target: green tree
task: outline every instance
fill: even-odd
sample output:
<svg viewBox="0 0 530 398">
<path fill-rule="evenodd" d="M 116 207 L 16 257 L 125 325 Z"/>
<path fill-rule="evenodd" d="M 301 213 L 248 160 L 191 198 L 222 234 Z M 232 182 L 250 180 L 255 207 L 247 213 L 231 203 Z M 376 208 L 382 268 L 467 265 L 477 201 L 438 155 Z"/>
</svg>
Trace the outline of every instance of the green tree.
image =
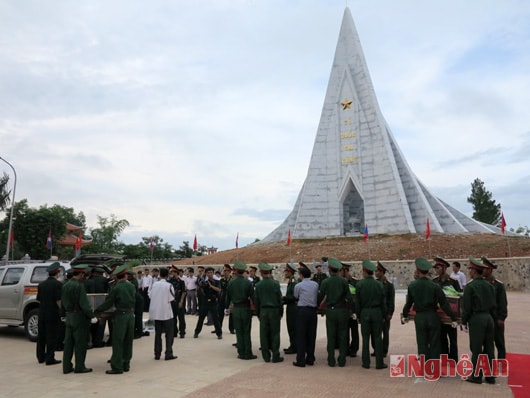
<svg viewBox="0 0 530 398">
<path fill-rule="evenodd" d="M 189 242 L 190 241 L 183 241 L 183 245 L 179 247 L 180 248 L 174 252 L 178 256 L 176 257 L 185 258 L 191 258 L 193 254 L 194 253 L 193 248 L 190 247 Z"/>
<path fill-rule="evenodd" d="M 104 253 L 113 254 L 120 253 L 124 246 L 118 242 L 118 238 L 125 228 L 129 226 L 129 222 L 125 219 L 117 219 L 115 215 L 111 213 L 110 218 L 98 216 L 97 215 L 99 228 L 90 229 L 90 234 L 92 238 L 92 244 L 85 247 L 83 251 L 90 253 Z"/>
<path fill-rule="evenodd" d="M 7 185 L 9 180 L 9 175 L 4 172 L 2 177 L 0 177 L 0 211 L 4 211 L 6 208 L 10 203 L 10 197 L 11 191 L 9 190 Z"/>
<path fill-rule="evenodd" d="M 27 198 L 15 203 L 13 211 L 14 217 L 13 227 L 14 235 L 14 239 L 13 252 L 14 258 L 20 258 L 28 253 L 32 259 L 48 259 L 50 255 L 50 250 L 46 247 L 46 243 L 50 230 L 52 234 L 52 254 L 64 259 L 73 257 L 73 250 L 71 246 L 59 246 L 58 241 L 66 234 L 66 224 L 69 223 L 84 227 L 85 223 L 85 217 L 82 212 L 75 214 L 74 209 L 58 205 L 54 205 L 50 207 L 44 205 L 39 208 L 30 208 L 27 202 Z M 6 216 L 4 220 L 0 223 L 0 230 L 2 235 L 0 241 L 6 241 L 9 218 Z"/>
<path fill-rule="evenodd" d="M 485 188 L 484 183 L 480 179 L 476 178 L 471 185 L 471 194 L 466 200 L 471 203 L 474 211 L 472 217 L 476 220 L 493 225 L 497 225 L 499 223 L 501 214 L 501 203 L 497 204 L 495 200 L 492 199 L 492 193 Z"/>
</svg>

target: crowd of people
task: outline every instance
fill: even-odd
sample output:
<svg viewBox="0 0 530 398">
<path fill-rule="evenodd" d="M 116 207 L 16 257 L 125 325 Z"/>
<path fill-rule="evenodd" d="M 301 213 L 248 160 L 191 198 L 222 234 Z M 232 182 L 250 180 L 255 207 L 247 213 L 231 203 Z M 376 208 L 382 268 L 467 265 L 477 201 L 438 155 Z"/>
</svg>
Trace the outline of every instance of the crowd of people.
<svg viewBox="0 0 530 398">
<path fill-rule="evenodd" d="M 257 359 L 252 349 L 251 336 L 252 315 L 259 319 L 260 354 L 264 362 L 284 362 L 284 355 L 296 354 L 293 366 L 302 367 L 315 365 L 315 348 L 318 314 L 325 316 L 328 366 L 345 367 L 347 357 L 356 357 L 360 348 L 362 368 L 370 368 L 374 356 L 376 369 L 387 369 L 384 359 L 388 354 L 390 342 L 390 325 L 395 309 L 395 287 L 387 278 L 388 267 L 380 262 L 362 261 L 362 279 L 354 278 L 350 272 L 350 265 L 333 258 L 323 257 L 313 272 L 303 263 L 285 265 L 283 270 L 286 286 L 284 295 L 279 281 L 274 279 L 272 266 L 266 263 L 249 267 L 241 261 L 224 265 L 222 271 L 209 267 L 190 267 L 185 270 L 172 266 L 133 272 L 121 264 L 114 264 L 110 270 L 97 266 L 73 265 L 65 282 L 58 281 L 61 268 L 58 261 L 48 267 L 49 279 L 39 284 L 37 297 L 40 302 L 39 335 L 37 346 L 37 362 L 52 365 L 62 363 L 64 373 L 85 373 L 93 371 L 84 365 L 88 347 L 112 346 L 109 374 L 121 374 L 130 370 L 134 340 L 148 334 L 143 328 L 143 312 L 148 312 L 150 320 L 154 322 L 154 360 L 172 360 L 177 358 L 173 350 L 174 337 L 186 337 L 186 321 L 197 315 L 192 338 L 198 338 L 204 325 L 214 326 L 211 333 L 223 339 L 223 322 L 227 320 L 229 332 L 236 337 L 237 358 L 244 360 Z M 485 257 L 481 261 L 469 259 L 469 283 L 458 262 L 451 264 L 439 256 L 432 262 L 422 258 L 416 259 L 415 280 L 409 284 L 401 320 L 404 324 L 414 315 L 418 353 L 428 359 L 437 359 L 443 354 L 458 362 L 457 321 L 468 328 L 474 370 L 479 354 L 485 353 L 492 362 L 496 345 L 499 359 L 505 358 L 504 321 L 507 316 L 507 300 L 504 285 L 492 276 L 496 264 Z M 451 308 L 443 291 L 463 295 L 462 313 Z M 288 333 L 288 348 L 280 349 L 281 321 L 284 315 Z M 105 300 L 91 307 L 87 293 L 101 293 Z M 467 381 L 482 383 L 482 374 L 473 374 Z M 55 350 L 64 350 L 62 362 L 55 358 Z M 102 341 L 110 316 L 108 341 Z M 439 307 L 450 322 L 441 322 Z M 486 375 L 486 382 L 495 383 L 494 377 Z M 436 278 L 430 279 L 428 275 L 433 267 Z M 453 273 L 446 272 L 452 266 Z"/>
</svg>

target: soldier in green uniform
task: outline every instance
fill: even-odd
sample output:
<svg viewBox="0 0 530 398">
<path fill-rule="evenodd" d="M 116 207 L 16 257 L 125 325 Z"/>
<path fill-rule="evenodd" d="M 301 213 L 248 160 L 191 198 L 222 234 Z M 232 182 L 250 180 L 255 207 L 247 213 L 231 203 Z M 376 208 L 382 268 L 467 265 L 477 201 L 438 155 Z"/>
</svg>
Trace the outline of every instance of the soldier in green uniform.
<svg viewBox="0 0 530 398">
<path fill-rule="evenodd" d="M 447 324 L 441 324 L 441 354 L 447 354 L 449 358 L 458 361 L 457 331 L 457 329 Z M 449 287 L 457 291 L 461 291 L 458 281 L 450 278 L 446 271 L 450 264 L 444 259 L 440 257 L 434 257 L 434 268 L 437 275 L 432 281 L 436 283 L 443 289 L 445 287 Z"/>
<path fill-rule="evenodd" d="M 144 300 L 142 295 L 140 292 L 139 283 L 133 270 L 129 270 L 127 274 L 127 280 L 132 284 L 135 289 L 135 296 L 134 319 L 134 339 L 140 339 L 143 335 L 143 316 Z"/>
<path fill-rule="evenodd" d="M 237 276 L 228 283 L 226 302 L 226 306 L 232 308 L 235 329 L 236 333 L 238 356 L 239 359 L 248 360 L 255 359 L 258 357 L 252 353 L 251 336 L 252 314 L 250 307 L 250 302 L 253 295 L 253 290 L 252 283 L 247 279 L 242 276 L 247 269 L 247 265 L 241 261 L 236 261 L 234 265 Z"/>
<path fill-rule="evenodd" d="M 362 348 L 362 367 L 367 369 L 370 368 L 370 337 L 375 348 L 376 365 L 376 369 L 383 369 L 388 367 L 383 361 L 382 334 L 382 326 L 386 315 L 385 294 L 382 284 L 374 279 L 374 273 L 377 268 L 370 260 L 363 260 L 362 264 L 363 274 L 363 279 L 358 282 L 356 288 L 356 304 L 357 318 L 361 326 L 361 332 L 363 341 Z"/>
<path fill-rule="evenodd" d="M 313 275 L 311 279 L 312 280 L 318 283 L 319 287 L 322 282 L 322 281 L 328 277 L 327 274 L 322 271 L 322 264 L 317 264 L 315 267 L 316 271 Z"/>
<path fill-rule="evenodd" d="M 495 347 L 497 348 L 497 359 L 505 359 L 506 357 L 505 336 L 504 338 L 505 330 L 505 320 L 508 314 L 507 305 L 507 298 L 505 285 L 500 281 L 498 280 L 492 275 L 493 269 L 497 269 L 497 265 L 486 257 L 481 257 L 483 264 L 487 266 L 483 273 L 485 279 L 491 283 L 495 290 L 496 306 L 496 310 L 494 318 L 495 333 L 494 338 Z"/>
<path fill-rule="evenodd" d="M 91 269 L 91 275 L 90 277 L 92 293 L 101 294 L 106 294 L 108 291 L 108 278 L 103 276 L 104 270 L 101 266 L 92 266 Z M 105 343 L 103 341 L 106 321 L 100 320 L 97 324 L 91 325 L 90 330 L 92 338 L 92 347 L 97 348 L 104 347 Z M 90 292 L 87 288 L 87 293 L 91 293 Z"/>
<path fill-rule="evenodd" d="M 223 275 L 220 281 L 220 287 L 221 289 L 218 306 L 218 315 L 221 328 L 222 328 L 223 323 L 226 311 L 226 299 L 227 289 L 228 285 L 232 278 L 232 267 L 228 264 L 224 264 L 223 269 Z M 231 334 L 235 334 L 233 323 L 233 316 L 230 312 L 226 315 L 228 318 L 228 324 L 229 330 Z"/>
<path fill-rule="evenodd" d="M 424 355 L 426 360 L 439 358 L 441 353 L 440 335 L 441 321 L 436 311 L 438 306 L 452 319 L 452 327 L 457 328 L 456 316 L 447 302 L 444 294 L 439 286 L 427 277 L 428 272 L 432 268 L 432 264 L 427 260 L 423 258 L 416 258 L 415 263 L 416 267 L 415 280 L 408 285 L 406 302 L 403 308 L 403 317 L 402 322 L 407 323 L 409 312 L 413 304 L 416 314 L 414 319 L 415 323 L 416 337 L 419 355 Z"/>
<path fill-rule="evenodd" d="M 468 377 L 466 381 L 478 384 L 482 383 L 483 374 L 475 374 L 476 364 L 477 366 L 478 355 L 484 353 L 488 355 L 491 368 L 494 357 L 494 318 L 496 305 L 495 300 L 495 288 L 483 278 L 483 272 L 487 267 L 474 258 L 469 258 L 469 275 L 472 280 L 465 285 L 463 299 L 463 307 L 462 324 L 469 324 L 469 333 L 470 347 L 472 354 L 471 360 L 473 365 L 473 372 L 472 376 Z M 495 384 L 495 378 L 490 375 L 486 375 L 486 382 L 490 384 Z"/>
<path fill-rule="evenodd" d="M 381 282 L 383 286 L 385 294 L 385 299 L 386 313 L 384 317 L 384 321 L 382 327 L 382 338 L 383 356 L 386 357 L 388 353 L 389 345 L 389 333 L 391 320 L 395 309 L 395 289 L 393 283 L 388 280 L 386 276 L 387 269 L 382 263 L 378 261 L 376 266 L 377 268 L 374 274 L 377 281 Z M 375 352 L 371 355 L 375 357 Z"/>
<path fill-rule="evenodd" d="M 327 307 L 326 312 L 327 354 L 328 352 L 327 361 L 329 367 L 335 367 L 336 361 L 340 367 L 345 367 L 348 347 L 348 320 L 350 316 L 349 309 L 353 300 L 348 284 L 345 279 L 338 275 L 342 265 L 337 259 L 332 258 L 328 258 L 330 277 L 324 280 L 320 286 L 318 300 L 320 304 L 325 298 Z M 335 347 L 339 346 L 339 353 L 337 361 L 335 358 Z"/>
<path fill-rule="evenodd" d="M 96 314 L 103 312 L 114 306 L 115 308 L 114 317 L 111 322 L 113 323 L 112 336 L 112 355 L 110 361 L 111 369 L 106 371 L 107 374 L 120 374 L 129 371 L 132 356 L 134 333 L 134 311 L 136 299 L 136 290 L 132 283 L 128 281 L 126 276 L 128 271 L 125 265 L 121 265 L 114 270 L 112 275 L 116 277 L 116 283 L 103 303 L 95 310 Z"/>
<path fill-rule="evenodd" d="M 57 345 L 57 339 L 60 322 L 61 324 L 59 311 L 61 304 L 61 293 L 63 284 L 58 280 L 61 270 L 61 266 L 59 262 L 55 262 L 47 266 L 48 278 L 39 284 L 36 298 L 39 302 L 38 337 L 36 347 L 36 353 L 39 364 L 44 362 L 48 365 L 54 365 L 62 362 L 59 360 L 55 359 L 55 352 Z"/>
<path fill-rule="evenodd" d="M 70 281 L 63 285 L 61 300 L 61 311 L 65 316 L 66 320 L 63 359 L 63 373 L 67 374 L 72 372 L 77 373 L 84 373 L 91 372 L 93 369 L 85 367 L 85 361 L 87 348 L 89 327 L 91 321 L 96 324 L 97 320 L 89 303 L 84 285 L 82 281 L 85 275 L 85 271 L 89 267 L 85 264 L 80 264 L 73 267 L 73 276 Z M 72 358 L 75 351 L 75 368 L 72 364 Z"/>
<path fill-rule="evenodd" d="M 359 349 L 360 344 L 358 322 L 355 315 L 348 318 L 348 333 L 349 341 L 347 354 L 351 357 L 356 357 Z M 352 300 L 351 305 L 349 309 L 351 314 L 356 314 L 356 297 L 355 293 L 357 284 L 360 280 L 350 275 L 350 264 L 342 263 L 342 268 L 340 272 L 341 276 L 346 279 L 349 288 L 352 295 Z"/>
<path fill-rule="evenodd" d="M 284 358 L 280 356 L 279 347 L 280 349 L 280 321 L 283 314 L 282 296 L 279 282 L 272 279 L 272 266 L 266 263 L 260 263 L 258 266 L 263 279 L 256 284 L 254 294 L 254 302 L 256 309 L 256 313 L 260 322 L 260 343 L 262 356 L 265 362 L 270 362 L 272 358 L 272 363 L 282 362 Z"/>
<path fill-rule="evenodd" d="M 297 307 L 294 295 L 294 287 L 297 282 L 295 278 L 295 273 L 298 269 L 295 265 L 287 263 L 284 271 L 284 275 L 287 282 L 286 294 L 282 299 L 284 304 L 286 305 L 285 311 L 287 328 L 289 337 L 289 347 L 283 350 L 285 354 L 297 354 L 296 339 L 296 321 Z"/>
</svg>

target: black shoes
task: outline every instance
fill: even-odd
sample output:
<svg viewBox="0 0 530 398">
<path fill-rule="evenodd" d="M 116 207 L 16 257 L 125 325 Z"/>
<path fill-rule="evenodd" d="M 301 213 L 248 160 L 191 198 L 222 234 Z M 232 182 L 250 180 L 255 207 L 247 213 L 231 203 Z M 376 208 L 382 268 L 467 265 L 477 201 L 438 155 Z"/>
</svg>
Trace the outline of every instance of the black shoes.
<svg viewBox="0 0 530 398">
<path fill-rule="evenodd" d="M 78 374 L 79 373 L 87 373 L 92 372 L 92 368 L 83 368 L 85 369 L 75 370 L 74 369 L 74 373 Z"/>
<path fill-rule="evenodd" d="M 296 354 L 297 352 L 297 351 L 291 348 L 288 348 L 283 350 L 285 354 Z"/>
<path fill-rule="evenodd" d="M 298 367 L 304 367 L 307 365 L 299 363 L 295 361 L 294 363 L 293 361 L 293 366 Z"/>
<path fill-rule="evenodd" d="M 376 366 L 376 369 L 384 369 L 388 368 L 388 365 L 387 364 L 383 364 L 379 366 Z"/>
<path fill-rule="evenodd" d="M 154 358 L 156 360 L 160 360 L 160 356 L 156 356 L 156 354 Z"/>
<path fill-rule="evenodd" d="M 218 335 L 217 337 L 219 340 L 222 339 L 222 335 Z"/>
<path fill-rule="evenodd" d="M 194 338 L 198 338 L 199 334 L 198 333 L 194 333 L 194 337 L 193 335 Z"/>
<path fill-rule="evenodd" d="M 63 361 L 60 360 L 54 359 L 51 361 L 46 362 L 46 365 L 54 365 L 59 364 Z"/>
<path fill-rule="evenodd" d="M 111 370 L 106 370 L 106 372 L 104 373 L 109 374 L 122 374 L 123 372 L 124 371 L 109 369 Z"/>
<path fill-rule="evenodd" d="M 63 374 L 68 374 L 73 372 L 73 369 L 69 369 L 67 370 L 63 370 Z"/>
<path fill-rule="evenodd" d="M 481 378 L 469 377 L 465 380 L 468 382 L 476 384 L 482 384 L 482 380 Z"/>
<path fill-rule="evenodd" d="M 252 354 L 249 356 L 242 356 L 238 355 L 238 359 L 246 360 L 250 360 L 257 359 L 257 356 Z"/>
<path fill-rule="evenodd" d="M 168 360 L 172 360 L 177 359 L 177 356 L 172 355 L 170 356 L 166 356 L 165 358 L 166 362 Z"/>
<path fill-rule="evenodd" d="M 277 358 L 272 360 L 273 363 L 279 363 L 284 361 L 284 358 L 283 357 L 279 357 Z"/>
</svg>

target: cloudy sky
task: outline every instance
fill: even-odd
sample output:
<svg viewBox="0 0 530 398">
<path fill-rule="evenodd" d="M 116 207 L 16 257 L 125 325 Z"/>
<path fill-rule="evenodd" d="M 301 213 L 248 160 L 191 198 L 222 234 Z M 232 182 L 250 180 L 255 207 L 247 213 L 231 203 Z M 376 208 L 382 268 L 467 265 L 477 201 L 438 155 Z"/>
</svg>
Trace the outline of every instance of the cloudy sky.
<svg viewBox="0 0 530 398">
<path fill-rule="evenodd" d="M 97 216 L 125 218 L 132 224 L 121 237 L 125 243 L 138 243 L 143 236 L 158 235 L 175 247 L 197 235 L 199 244 L 232 249 L 238 232 L 240 247 L 266 236 L 287 217 L 304 182 L 318 125 L 344 9 L 348 4 L 357 28 L 382 111 L 413 171 L 430 190 L 449 204 L 471 216 L 472 208 L 466 201 L 472 180 L 479 177 L 501 205 L 509 227 L 530 225 L 530 50 L 530 2 L 522 0 L 451 0 L 440 2 L 417 0 L 381 0 L 370 2 L 335 0 L 152 0 L 0 1 L 0 155 L 14 165 L 18 175 L 16 199 L 27 198 L 30 207 L 59 204 L 85 213 L 89 229 L 97 227 Z M 11 170 L 4 164 L 0 164 L 0 172 Z"/>
</svg>

